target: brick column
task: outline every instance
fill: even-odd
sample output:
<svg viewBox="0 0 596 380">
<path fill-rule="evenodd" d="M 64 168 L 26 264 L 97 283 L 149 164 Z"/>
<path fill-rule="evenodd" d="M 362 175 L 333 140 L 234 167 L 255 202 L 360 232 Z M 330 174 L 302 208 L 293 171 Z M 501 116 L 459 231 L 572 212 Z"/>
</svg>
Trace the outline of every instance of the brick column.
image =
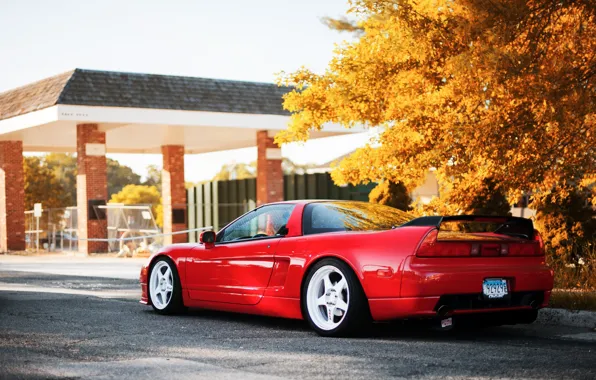
<svg viewBox="0 0 596 380">
<path fill-rule="evenodd" d="M 0 141 L 0 252 L 6 252 L 10 250 L 25 250 L 25 196 L 24 187 L 23 148 L 22 141 Z"/>
<path fill-rule="evenodd" d="M 105 153 L 105 133 L 98 130 L 97 124 L 78 124 L 77 129 L 77 162 L 78 166 L 77 183 L 78 233 L 79 239 L 107 238 L 107 221 L 105 215 L 96 213 L 94 206 L 105 204 L 107 200 L 107 167 Z M 90 242 L 80 239 L 78 248 L 80 253 L 98 253 L 107 252 L 108 247 L 106 242 Z"/>
<path fill-rule="evenodd" d="M 163 232 L 167 234 L 172 232 L 186 230 L 186 192 L 184 178 L 184 146 L 180 145 L 167 145 L 161 147 L 163 159 L 162 182 L 163 225 Z M 178 234 L 164 237 L 164 244 L 181 243 L 188 242 L 187 234 Z"/>
<path fill-rule="evenodd" d="M 274 143 L 273 135 L 264 129 L 263 131 L 257 131 L 257 205 L 260 205 L 273 202 L 283 201 L 284 197 L 281 148 Z"/>
</svg>

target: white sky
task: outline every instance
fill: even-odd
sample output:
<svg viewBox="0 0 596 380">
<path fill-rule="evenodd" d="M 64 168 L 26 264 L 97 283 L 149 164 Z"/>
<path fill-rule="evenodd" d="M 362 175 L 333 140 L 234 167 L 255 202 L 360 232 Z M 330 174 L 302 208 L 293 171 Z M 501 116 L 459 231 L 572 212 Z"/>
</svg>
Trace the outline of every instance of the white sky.
<svg viewBox="0 0 596 380">
<path fill-rule="evenodd" d="M 318 72 L 323 72 L 332 55 L 333 45 L 351 36 L 329 30 L 319 19 L 325 16 L 337 17 L 344 14 L 348 7 L 347 0 L 110 0 L 93 1 L 73 0 L 0 0 L 0 92 L 76 68 L 193 76 L 240 80 L 273 82 L 277 72 L 295 70 L 303 65 Z M 283 155 L 300 164 L 327 162 L 366 143 L 367 138 L 360 134 L 311 141 L 302 146 L 286 146 L 282 148 Z M 226 162 L 249 162 L 256 159 L 256 148 L 186 156 L 186 180 L 192 182 L 211 178 Z M 117 155 L 110 156 L 131 167 L 141 175 L 148 164 L 161 165 L 161 155 Z"/>
</svg>

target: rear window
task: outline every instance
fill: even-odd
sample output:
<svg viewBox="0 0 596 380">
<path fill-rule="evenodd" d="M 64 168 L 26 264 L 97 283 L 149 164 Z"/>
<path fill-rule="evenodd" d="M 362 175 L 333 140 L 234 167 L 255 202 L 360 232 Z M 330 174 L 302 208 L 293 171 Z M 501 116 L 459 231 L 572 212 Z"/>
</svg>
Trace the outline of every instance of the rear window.
<svg viewBox="0 0 596 380">
<path fill-rule="evenodd" d="M 387 230 L 401 225 L 413 219 L 411 215 L 403 211 L 377 204 L 361 202 L 319 202 L 309 204 L 305 207 L 303 218 L 303 230 L 305 235 L 330 232 L 351 231 Z"/>
<path fill-rule="evenodd" d="M 534 234 L 531 220 L 521 218 L 499 217 L 462 216 L 445 217 L 439 228 L 438 240 L 471 240 L 478 239 L 485 240 L 489 238 L 497 239 L 501 238 L 516 237 L 524 239 L 532 239 Z"/>
</svg>

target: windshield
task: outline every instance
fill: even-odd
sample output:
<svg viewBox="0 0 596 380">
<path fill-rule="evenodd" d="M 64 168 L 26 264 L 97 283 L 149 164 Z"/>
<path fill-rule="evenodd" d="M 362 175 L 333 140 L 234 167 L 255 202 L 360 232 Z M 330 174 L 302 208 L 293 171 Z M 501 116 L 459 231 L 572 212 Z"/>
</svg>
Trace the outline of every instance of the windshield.
<svg viewBox="0 0 596 380">
<path fill-rule="evenodd" d="M 328 232 L 386 230 L 399 226 L 415 218 L 406 212 L 383 205 L 371 203 L 351 201 L 327 201 L 308 204 L 304 209 L 303 220 L 304 235 Z"/>
</svg>

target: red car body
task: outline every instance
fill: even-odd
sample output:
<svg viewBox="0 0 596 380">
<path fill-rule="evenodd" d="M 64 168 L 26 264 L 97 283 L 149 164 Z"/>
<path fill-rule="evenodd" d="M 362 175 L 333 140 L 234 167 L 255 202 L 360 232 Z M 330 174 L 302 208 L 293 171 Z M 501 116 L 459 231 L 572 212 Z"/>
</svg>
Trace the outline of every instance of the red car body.
<svg viewBox="0 0 596 380">
<path fill-rule="evenodd" d="M 407 318 L 436 317 L 441 306 L 448 306 L 448 315 L 538 309 L 548 304 L 553 284 L 553 271 L 546 265 L 544 255 L 495 256 L 489 252 L 489 243 L 479 242 L 482 253 L 477 257 L 420 257 L 417 253 L 425 240 L 436 226 L 410 226 L 378 231 L 348 231 L 303 235 L 303 211 L 308 204 L 315 201 L 291 201 L 295 205 L 287 223 L 287 234 L 280 237 L 227 244 L 221 244 L 206 248 L 204 244 L 179 244 L 169 246 L 152 256 L 141 271 L 142 303 L 150 304 L 148 293 L 148 274 L 152 264 L 158 257 L 166 256 L 174 262 L 180 278 L 184 306 L 298 319 L 303 319 L 300 300 L 302 284 L 309 269 L 321 259 L 331 257 L 345 262 L 355 273 L 365 293 L 373 321 L 383 321 Z M 479 296 L 483 291 L 483 280 L 489 278 L 507 279 L 510 295 L 506 302 L 483 302 Z M 519 242 L 522 248 L 540 244 L 537 240 Z"/>
</svg>

